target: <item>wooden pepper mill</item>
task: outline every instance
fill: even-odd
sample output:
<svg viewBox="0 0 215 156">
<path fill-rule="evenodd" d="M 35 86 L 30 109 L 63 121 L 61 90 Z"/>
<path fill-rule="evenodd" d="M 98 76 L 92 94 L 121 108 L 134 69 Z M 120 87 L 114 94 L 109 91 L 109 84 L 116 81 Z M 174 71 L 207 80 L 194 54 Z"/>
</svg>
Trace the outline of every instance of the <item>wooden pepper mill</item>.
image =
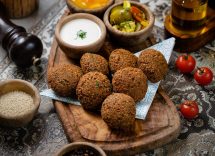
<svg viewBox="0 0 215 156">
<path fill-rule="evenodd" d="M 0 1 L 0 44 L 2 44 L 2 46 L 7 52 L 10 59 L 18 66 L 23 68 L 28 67 L 32 65 L 36 65 L 40 64 L 40 58 L 42 54 L 43 48 L 42 42 L 41 41 L 37 36 L 30 34 L 26 32 L 25 28 L 16 25 L 10 21 L 7 15 L 6 10 L 3 4 Z"/>
</svg>

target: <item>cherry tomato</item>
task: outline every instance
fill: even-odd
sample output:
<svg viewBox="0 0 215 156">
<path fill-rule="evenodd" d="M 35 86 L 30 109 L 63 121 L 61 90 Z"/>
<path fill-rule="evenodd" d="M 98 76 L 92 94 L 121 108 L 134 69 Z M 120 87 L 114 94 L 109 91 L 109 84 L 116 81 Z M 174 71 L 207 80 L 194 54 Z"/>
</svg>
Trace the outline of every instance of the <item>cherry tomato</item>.
<svg viewBox="0 0 215 156">
<path fill-rule="evenodd" d="M 180 110 L 183 116 L 188 119 L 192 119 L 197 117 L 199 112 L 198 104 L 194 101 L 186 101 L 180 105 Z"/>
<path fill-rule="evenodd" d="M 195 67 L 196 63 L 195 59 L 190 55 L 186 54 L 182 54 L 184 55 L 180 55 L 177 59 L 176 62 L 176 66 L 179 70 L 181 73 L 189 73 L 193 71 Z"/>
<path fill-rule="evenodd" d="M 201 85 L 207 85 L 211 83 L 213 79 L 213 74 L 211 70 L 209 68 L 205 67 L 200 67 L 202 68 L 198 68 L 194 75 L 194 79 Z"/>
</svg>

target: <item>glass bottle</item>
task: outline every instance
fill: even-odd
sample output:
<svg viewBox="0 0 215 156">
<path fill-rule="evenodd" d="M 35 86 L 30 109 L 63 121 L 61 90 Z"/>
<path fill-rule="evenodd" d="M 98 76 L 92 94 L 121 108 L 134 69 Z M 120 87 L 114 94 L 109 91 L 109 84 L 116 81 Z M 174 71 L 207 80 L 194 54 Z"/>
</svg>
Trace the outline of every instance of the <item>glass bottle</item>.
<svg viewBox="0 0 215 156">
<path fill-rule="evenodd" d="M 207 10 L 207 4 L 208 0 L 172 0 L 172 5 L 171 16 L 173 24 L 179 27 L 186 29 L 193 29 L 198 28 L 204 25 L 206 20 Z"/>
</svg>

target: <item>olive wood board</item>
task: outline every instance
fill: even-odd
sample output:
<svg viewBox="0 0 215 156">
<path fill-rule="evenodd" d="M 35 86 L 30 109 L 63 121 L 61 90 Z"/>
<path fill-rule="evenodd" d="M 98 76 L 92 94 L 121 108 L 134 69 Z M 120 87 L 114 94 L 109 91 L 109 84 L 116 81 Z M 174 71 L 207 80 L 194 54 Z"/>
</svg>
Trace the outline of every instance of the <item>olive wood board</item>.
<svg viewBox="0 0 215 156">
<path fill-rule="evenodd" d="M 99 114 L 91 113 L 86 111 L 82 109 L 82 107 L 53 100 L 54 105 L 57 112 L 64 128 L 66 134 L 68 138 L 71 142 L 82 141 L 90 142 L 99 145 L 107 154 L 111 156 L 120 155 L 124 156 L 137 154 L 142 152 L 156 148 L 168 143 L 177 138 L 180 132 L 180 119 L 175 106 L 170 99 L 163 90 L 159 89 L 158 93 L 156 95 L 152 105 L 148 113 L 146 120 L 140 120 L 136 119 L 135 124 L 135 128 L 134 132 L 129 134 L 125 134 L 120 131 L 114 131 L 110 130 L 103 120 Z M 48 67 L 48 71 L 52 68 L 61 64 L 74 64 L 79 65 L 79 60 L 73 60 L 67 57 L 62 51 L 58 45 L 54 38 L 49 58 Z M 100 54 L 107 58 L 112 50 L 119 46 L 111 42 L 108 38 L 100 51 Z M 137 50 L 144 49 L 156 43 L 155 42 L 154 36 L 150 36 L 145 42 L 138 47 L 122 47 L 131 50 L 133 53 Z M 66 12 L 64 16 L 69 13 Z"/>
<path fill-rule="evenodd" d="M 164 23 L 165 25 L 165 30 L 166 38 L 172 37 L 172 36 L 176 38 L 175 50 L 181 52 L 192 52 L 197 50 L 205 45 L 209 42 L 213 41 L 215 38 L 215 9 L 208 7 L 207 10 L 207 18 L 206 22 L 204 26 L 198 29 L 186 30 L 179 29 L 172 24 L 169 24 L 173 22 L 172 21 L 170 15 L 167 15 Z"/>
</svg>

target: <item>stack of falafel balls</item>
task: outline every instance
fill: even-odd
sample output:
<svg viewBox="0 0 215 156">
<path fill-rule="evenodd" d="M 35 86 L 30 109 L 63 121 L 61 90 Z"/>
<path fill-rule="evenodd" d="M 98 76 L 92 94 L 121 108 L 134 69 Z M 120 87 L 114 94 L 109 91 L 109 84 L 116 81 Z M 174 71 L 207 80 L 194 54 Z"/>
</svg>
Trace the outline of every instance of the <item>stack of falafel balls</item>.
<svg viewBox="0 0 215 156">
<path fill-rule="evenodd" d="M 104 57 L 97 54 L 86 53 L 81 57 L 80 62 L 81 68 L 75 65 L 69 64 L 62 64 L 50 70 L 48 74 L 48 82 L 51 88 L 60 96 L 68 96 L 77 97 L 85 111 L 101 112 L 101 117 L 112 130 L 121 130 L 125 132 L 129 132 L 133 131 L 135 126 L 136 104 L 138 102 L 144 98 L 148 87 L 147 82 L 148 80 L 154 83 L 162 80 L 167 73 L 168 67 L 167 63 L 161 52 L 152 49 L 148 49 L 140 53 L 139 59 L 129 51 L 124 49 L 116 49 L 110 54 L 108 62 Z"/>
</svg>

